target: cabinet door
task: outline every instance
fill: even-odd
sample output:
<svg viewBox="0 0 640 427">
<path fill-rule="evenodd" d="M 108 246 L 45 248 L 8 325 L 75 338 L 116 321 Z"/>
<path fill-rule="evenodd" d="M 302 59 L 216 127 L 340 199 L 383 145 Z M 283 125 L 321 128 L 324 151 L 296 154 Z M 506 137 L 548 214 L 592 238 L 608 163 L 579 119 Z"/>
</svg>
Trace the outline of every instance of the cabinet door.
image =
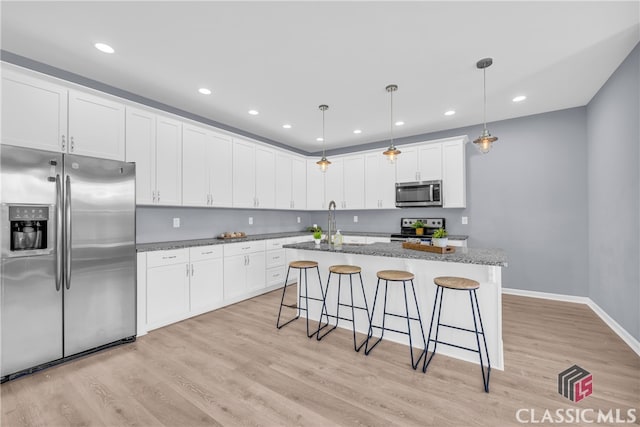
<svg viewBox="0 0 640 427">
<path fill-rule="evenodd" d="M 255 151 L 254 144 L 250 142 L 237 139 L 233 139 L 233 207 L 250 208 L 256 207 L 255 190 Z"/>
<path fill-rule="evenodd" d="M 156 140 L 156 128 L 155 115 L 146 111 L 130 108 L 126 108 L 126 150 L 125 161 L 136 163 L 136 204 L 151 204 L 155 203 L 155 194 Z"/>
<path fill-rule="evenodd" d="M 292 173 L 291 177 L 292 207 L 293 209 L 302 210 L 306 209 L 306 163 L 304 159 L 294 157 L 292 160 Z"/>
<path fill-rule="evenodd" d="M 207 146 L 207 157 L 209 166 L 210 178 L 210 185 L 209 189 L 211 196 L 211 205 L 218 207 L 231 207 L 233 204 L 233 186 L 232 188 L 233 173 L 232 169 L 233 163 L 232 138 L 226 135 L 215 133 L 210 133 Z"/>
<path fill-rule="evenodd" d="M 438 143 L 429 144 L 419 147 L 418 151 L 419 163 L 419 175 L 420 181 L 437 180 L 442 180 L 442 144 Z"/>
<path fill-rule="evenodd" d="M 443 208 L 462 208 L 466 207 L 466 172 L 465 145 L 464 141 L 444 142 L 442 147 L 443 171 Z"/>
<path fill-rule="evenodd" d="M 292 158 L 284 153 L 278 152 L 275 159 L 275 209 L 292 209 Z"/>
<path fill-rule="evenodd" d="M 365 209 L 376 209 L 380 208 L 380 185 L 381 181 L 379 168 L 380 158 L 380 153 L 370 153 L 365 156 L 365 189 L 364 193 L 365 199 Z"/>
<path fill-rule="evenodd" d="M 66 152 L 67 124 L 67 89 L 63 87 L 44 81 L 2 69 L 1 124 L 1 140 L 3 144 L 7 144 L 56 152 Z"/>
<path fill-rule="evenodd" d="M 78 91 L 72 90 L 69 93 L 69 153 L 94 157 L 125 161 L 125 105 L 103 98 Z"/>
<path fill-rule="evenodd" d="M 266 285 L 266 266 L 265 251 L 253 253 L 247 255 L 246 277 L 247 289 L 249 292 L 264 288 Z"/>
<path fill-rule="evenodd" d="M 181 205 L 182 201 L 182 142 L 181 123 L 163 116 L 157 116 L 156 123 L 156 199 L 158 204 L 163 205 Z"/>
<path fill-rule="evenodd" d="M 419 181 L 418 172 L 418 155 L 416 147 L 411 147 L 407 148 L 401 148 L 401 154 L 397 157 L 396 164 L 396 182 L 412 182 Z"/>
<path fill-rule="evenodd" d="M 206 130 L 191 126 L 183 125 L 182 146 L 182 168 L 183 172 L 182 179 L 182 204 L 186 206 L 207 206 L 210 200 L 209 193 L 209 179 L 206 152 L 207 137 Z"/>
<path fill-rule="evenodd" d="M 363 209 L 365 205 L 365 196 L 364 198 L 365 187 L 364 174 L 365 176 L 364 165 L 364 158 L 363 154 L 358 156 L 351 156 L 343 159 L 343 173 L 344 209 Z"/>
<path fill-rule="evenodd" d="M 271 209 L 275 207 L 275 152 L 267 148 L 256 146 L 255 151 L 255 183 L 256 207 L 266 209 Z"/>
<path fill-rule="evenodd" d="M 378 187 L 380 202 L 379 208 L 384 209 L 395 209 L 395 199 L 396 195 L 395 191 L 396 175 L 396 164 L 389 162 L 385 156 L 379 155 L 378 166 Z"/>
<path fill-rule="evenodd" d="M 307 179 L 306 190 L 307 210 L 322 210 L 326 208 L 325 199 L 325 173 L 322 172 L 316 163 L 315 159 L 311 160 L 307 160 Z"/>
<path fill-rule="evenodd" d="M 223 258 L 210 259 L 191 262 L 190 297 L 190 307 L 192 313 L 198 313 L 209 310 L 220 304 L 223 300 L 224 293 L 223 288 Z"/>
<path fill-rule="evenodd" d="M 237 255 L 233 256 L 224 256 L 224 279 L 223 284 L 224 294 L 224 299 L 227 300 L 235 299 L 247 293 L 246 270 L 247 259 L 245 255 Z"/>
<path fill-rule="evenodd" d="M 339 210 L 344 208 L 343 174 L 343 159 L 334 159 L 325 173 L 325 198 L 327 206 L 331 201 L 335 201 L 336 205 Z"/>
<path fill-rule="evenodd" d="M 188 263 L 176 264 L 149 268 L 147 272 L 147 324 L 153 327 L 158 327 L 187 316 L 189 311 L 189 290 Z"/>
</svg>

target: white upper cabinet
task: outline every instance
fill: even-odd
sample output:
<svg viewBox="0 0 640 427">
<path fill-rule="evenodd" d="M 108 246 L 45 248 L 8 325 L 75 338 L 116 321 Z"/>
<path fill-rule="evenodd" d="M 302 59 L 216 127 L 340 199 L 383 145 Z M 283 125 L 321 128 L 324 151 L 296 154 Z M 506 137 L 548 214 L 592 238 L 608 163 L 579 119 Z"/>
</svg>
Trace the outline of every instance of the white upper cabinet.
<svg viewBox="0 0 640 427">
<path fill-rule="evenodd" d="M 146 205 L 155 203 L 156 179 L 156 119 L 155 114 L 142 110 L 127 107 L 126 112 L 126 141 L 127 139 L 125 161 L 136 163 L 136 203 Z"/>
<path fill-rule="evenodd" d="M 18 73 L 3 67 L 2 84 L 2 143 L 44 150 L 118 160 L 125 160 L 125 110 L 124 105 L 109 99 L 87 93 L 69 89 L 31 75 Z"/>
<path fill-rule="evenodd" d="M 442 155 L 443 207 L 448 208 L 466 208 L 466 162 L 465 149 L 466 138 L 454 141 L 450 141 L 442 143 Z"/>
<path fill-rule="evenodd" d="M 69 93 L 69 132 L 68 149 L 69 153 L 101 158 L 119 160 L 123 161 L 125 157 L 125 108 L 123 104 L 72 89 Z"/>
<path fill-rule="evenodd" d="M 395 172 L 396 174 L 395 164 L 388 161 L 388 159 L 379 152 L 370 153 L 365 156 L 365 209 L 390 209 L 395 208 Z"/>
<path fill-rule="evenodd" d="M 251 208 L 256 207 L 255 186 L 256 169 L 255 166 L 255 149 L 253 143 L 234 137 L 233 142 L 233 207 L 246 208 Z"/>
<path fill-rule="evenodd" d="M 276 178 L 275 173 L 275 152 L 271 149 L 255 145 L 255 207 L 266 209 L 271 209 L 275 208 L 275 182 Z"/>
<path fill-rule="evenodd" d="M 434 144 L 425 144 L 419 147 L 418 148 L 418 157 L 419 171 L 418 175 L 419 181 L 440 180 L 442 179 L 442 145 L 436 143 Z"/>
<path fill-rule="evenodd" d="M 207 153 L 206 157 L 208 160 L 210 175 L 210 188 L 211 200 L 210 205 L 216 207 L 231 207 L 233 204 L 233 189 L 232 185 L 233 179 L 233 170 L 232 172 L 233 161 L 232 138 L 224 134 L 213 132 L 208 133 Z"/>
<path fill-rule="evenodd" d="M 275 158 L 275 188 L 276 194 L 275 209 L 296 209 L 300 210 L 306 208 L 306 163 L 304 159 L 278 151 Z"/>
<path fill-rule="evenodd" d="M 163 205 L 182 205 L 182 126 L 181 122 L 162 116 L 157 116 L 156 121 L 156 192 L 155 196 L 158 204 Z"/>
<path fill-rule="evenodd" d="M 306 169 L 307 174 L 306 191 L 307 202 L 306 207 L 307 210 L 322 210 L 326 208 L 325 186 L 326 172 L 322 172 L 316 163 L 317 159 L 313 158 L 314 159 L 307 159 L 306 164 L 307 168 Z"/>
<path fill-rule="evenodd" d="M 332 200 L 336 203 L 336 207 L 344 209 L 344 198 L 343 175 L 344 164 L 342 158 L 334 158 L 329 160 L 332 162 L 324 173 L 325 175 L 325 194 L 326 208 L 329 204 Z"/>
<path fill-rule="evenodd" d="M 1 119 L 1 143 L 6 144 L 58 152 L 66 152 L 67 128 L 67 102 L 68 92 L 66 88 L 58 85 L 3 69 L 2 74 Z"/>
<path fill-rule="evenodd" d="M 209 160 L 207 157 L 207 130 L 187 124 L 183 125 L 182 158 L 182 168 L 183 172 L 182 181 L 182 204 L 186 206 L 208 206 L 211 199 L 209 189 Z"/>
<path fill-rule="evenodd" d="M 342 182 L 343 188 L 343 209 L 364 209 L 365 205 L 365 166 L 364 155 L 348 156 L 343 159 L 343 178 Z"/>
<path fill-rule="evenodd" d="M 419 163 L 418 148 L 414 146 L 415 147 L 400 147 L 401 153 L 396 160 L 396 182 L 414 182 L 419 181 Z"/>
</svg>

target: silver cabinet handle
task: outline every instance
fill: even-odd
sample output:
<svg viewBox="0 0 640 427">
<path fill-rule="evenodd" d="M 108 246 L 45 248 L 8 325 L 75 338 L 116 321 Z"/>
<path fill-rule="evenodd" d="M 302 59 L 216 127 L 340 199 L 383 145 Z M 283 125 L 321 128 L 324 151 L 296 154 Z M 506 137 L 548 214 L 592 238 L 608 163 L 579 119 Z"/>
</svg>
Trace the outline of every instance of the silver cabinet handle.
<svg viewBox="0 0 640 427">
<path fill-rule="evenodd" d="M 272 258 L 274 259 L 279 259 L 280 257 L 279 256 L 275 256 L 275 257 Z"/>
<path fill-rule="evenodd" d="M 155 191 L 156 190 L 152 191 L 152 202 L 154 203 L 156 202 L 156 198 Z"/>
<path fill-rule="evenodd" d="M 60 175 L 57 173 L 56 178 L 56 233 L 55 237 L 56 241 L 56 290 L 60 291 L 61 288 L 63 267 L 63 206 L 62 185 Z"/>
<path fill-rule="evenodd" d="M 70 138 L 70 151 L 73 152 L 75 148 L 74 139 L 72 135 Z"/>
<path fill-rule="evenodd" d="M 66 151 L 66 144 L 65 135 L 62 135 L 61 138 L 61 148 L 63 152 Z"/>
<path fill-rule="evenodd" d="M 174 255 L 172 256 L 163 256 L 162 259 L 172 259 L 177 257 Z"/>
<path fill-rule="evenodd" d="M 243 247 L 242 250 L 247 250 L 251 248 L 252 247 Z"/>
<path fill-rule="evenodd" d="M 211 254 L 214 252 L 212 251 L 208 251 L 206 252 L 201 252 L 202 255 L 206 255 Z"/>
<path fill-rule="evenodd" d="M 185 264 L 186 270 L 186 275 L 188 278 L 189 274 L 189 264 Z"/>
<path fill-rule="evenodd" d="M 195 275 L 194 274 L 194 266 L 195 265 L 191 264 L 191 276 Z"/>
<path fill-rule="evenodd" d="M 71 270 L 72 262 L 71 258 L 72 246 L 71 208 L 71 188 L 70 177 L 68 174 L 66 177 L 66 192 L 65 215 L 65 234 L 66 238 L 65 245 L 66 278 L 65 279 L 67 289 L 70 289 L 71 277 Z"/>
<path fill-rule="evenodd" d="M 160 200 L 160 193 L 158 189 L 157 194 L 157 201 L 159 204 Z"/>
</svg>

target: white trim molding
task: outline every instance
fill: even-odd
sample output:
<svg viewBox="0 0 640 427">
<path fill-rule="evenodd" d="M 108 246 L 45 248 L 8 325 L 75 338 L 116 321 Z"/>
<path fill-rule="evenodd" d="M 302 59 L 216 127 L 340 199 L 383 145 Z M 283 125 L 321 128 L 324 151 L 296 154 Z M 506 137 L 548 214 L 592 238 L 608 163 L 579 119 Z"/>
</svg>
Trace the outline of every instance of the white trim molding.
<svg viewBox="0 0 640 427">
<path fill-rule="evenodd" d="M 509 288 L 502 288 L 503 294 L 520 296 L 559 301 L 584 304 L 586 305 L 606 323 L 609 328 L 621 338 L 636 354 L 640 356 L 640 342 L 627 331 L 592 300 L 588 297 L 567 295 L 534 291 L 524 290 Z"/>
</svg>

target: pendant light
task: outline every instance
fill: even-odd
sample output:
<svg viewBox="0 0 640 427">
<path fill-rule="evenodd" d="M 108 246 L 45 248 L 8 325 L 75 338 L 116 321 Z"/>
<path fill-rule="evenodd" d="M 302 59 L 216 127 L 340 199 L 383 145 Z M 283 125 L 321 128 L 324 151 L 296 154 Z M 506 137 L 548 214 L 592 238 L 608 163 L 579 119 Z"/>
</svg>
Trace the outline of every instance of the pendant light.
<svg viewBox="0 0 640 427">
<path fill-rule="evenodd" d="M 326 158 L 325 153 L 325 112 L 329 107 L 323 104 L 318 107 L 322 112 L 322 131 L 323 151 L 322 158 L 316 163 L 320 168 L 321 172 L 326 172 L 327 168 L 332 163 Z"/>
<path fill-rule="evenodd" d="M 491 135 L 488 130 L 486 124 L 486 68 L 492 65 L 492 58 L 485 58 L 478 61 L 476 65 L 478 69 L 483 69 L 483 79 L 484 101 L 484 108 L 483 119 L 484 127 L 481 135 L 477 139 L 473 141 L 476 146 L 481 153 L 485 154 L 489 152 L 491 148 L 492 143 L 498 140 L 498 138 Z"/>
<path fill-rule="evenodd" d="M 393 92 L 397 91 L 398 86 L 394 84 L 391 84 L 385 87 L 386 91 L 390 93 L 390 134 L 391 136 L 390 141 L 390 145 L 387 150 L 382 153 L 387 157 L 390 163 L 394 163 L 395 159 L 402 152 L 395 147 L 393 139 Z"/>
</svg>

